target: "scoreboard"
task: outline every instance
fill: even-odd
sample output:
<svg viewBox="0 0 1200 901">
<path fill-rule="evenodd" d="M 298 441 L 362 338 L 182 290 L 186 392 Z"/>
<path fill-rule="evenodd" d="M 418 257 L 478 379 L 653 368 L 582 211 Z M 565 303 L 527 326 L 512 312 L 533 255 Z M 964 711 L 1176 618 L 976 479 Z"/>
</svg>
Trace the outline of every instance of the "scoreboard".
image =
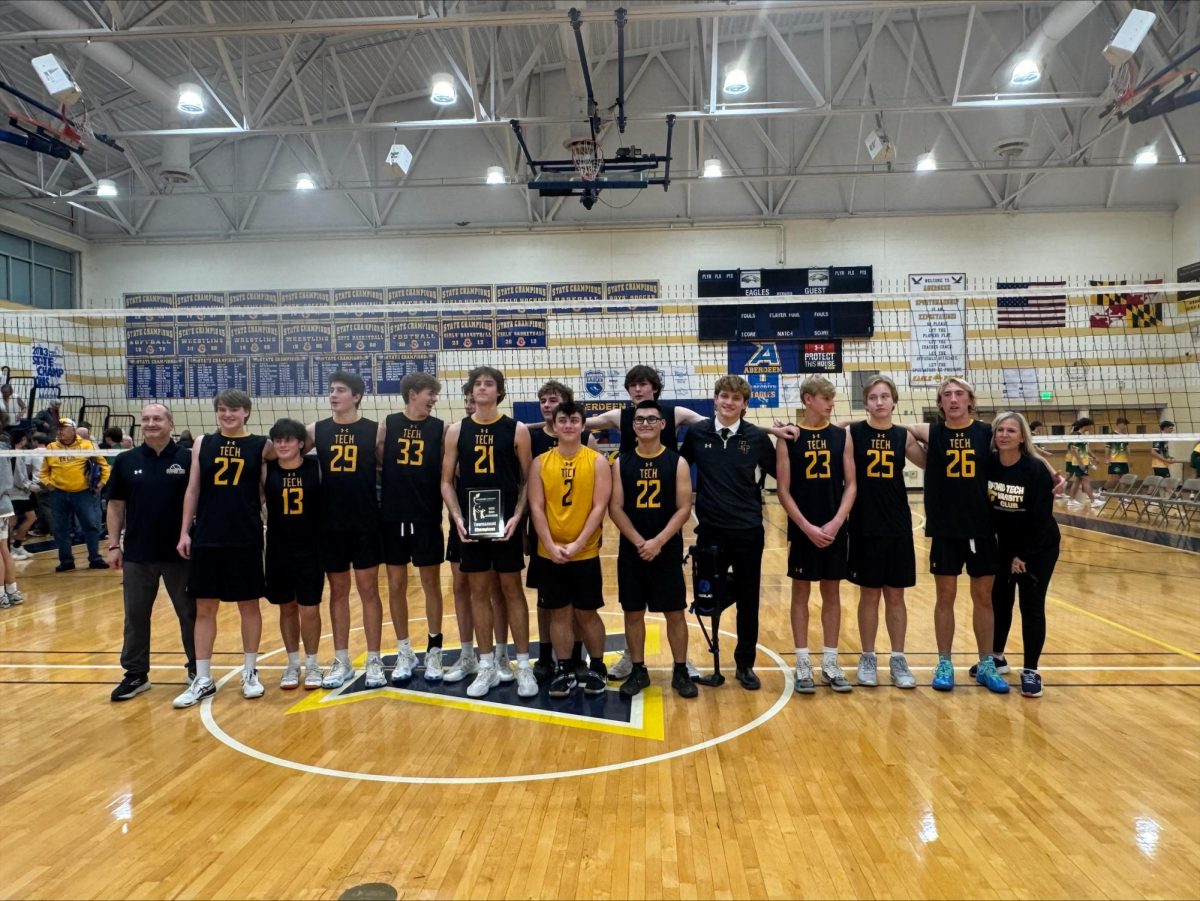
<svg viewBox="0 0 1200 901">
<path fill-rule="evenodd" d="M 872 301 L 824 302 L 815 298 L 827 295 L 848 294 L 867 294 L 873 292 L 873 272 L 871 266 L 798 269 L 699 270 L 697 297 L 786 297 L 791 299 L 777 303 L 748 305 L 736 304 L 700 305 L 698 316 L 698 339 L 704 340 L 738 341 L 745 340 L 780 340 L 810 338 L 870 338 L 874 333 Z"/>
</svg>

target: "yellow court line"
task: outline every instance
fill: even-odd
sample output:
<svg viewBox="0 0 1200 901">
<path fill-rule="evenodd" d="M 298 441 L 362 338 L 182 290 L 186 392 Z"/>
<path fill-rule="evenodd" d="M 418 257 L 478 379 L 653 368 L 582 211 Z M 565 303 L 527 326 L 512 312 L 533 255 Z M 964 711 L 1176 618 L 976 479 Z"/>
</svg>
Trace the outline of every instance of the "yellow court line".
<svg viewBox="0 0 1200 901">
<path fill-rule="evenodd" d="M 1059 599 L 1050 597 L 1050 601 L 1055 604 L 1091 618 L 1146 641 L 1170 650 L 1179 655 L 1195 661 L 1200 662 L 1200 656 L 1110 619 Z"/>
</svg>

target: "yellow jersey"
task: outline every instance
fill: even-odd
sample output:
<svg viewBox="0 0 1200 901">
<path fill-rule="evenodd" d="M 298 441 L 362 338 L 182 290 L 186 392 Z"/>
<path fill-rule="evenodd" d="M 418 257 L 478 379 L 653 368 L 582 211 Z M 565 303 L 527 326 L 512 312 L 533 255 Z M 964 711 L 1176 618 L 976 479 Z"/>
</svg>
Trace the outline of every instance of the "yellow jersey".
<svg viewBox="0 0 1200 901">
<path fill-rule="evenodd" d="M 564 456 L 557 447 L 549 449 L 539 457 L 541 466 L 540 477 L 544 493 L 544 510 L 553 541 L 560 545 L 569 544 L 580 536 L 592 508 L 596 466 L 605 464 L 601 454 L 585 446 L 569 458 Z M 586 545 L 573 559 L 582 560 L 598 557 L 602 529 L 596 529 Z M 551 557 L 538 539 L 538 555 L 544 558 Z"/>
</svg>

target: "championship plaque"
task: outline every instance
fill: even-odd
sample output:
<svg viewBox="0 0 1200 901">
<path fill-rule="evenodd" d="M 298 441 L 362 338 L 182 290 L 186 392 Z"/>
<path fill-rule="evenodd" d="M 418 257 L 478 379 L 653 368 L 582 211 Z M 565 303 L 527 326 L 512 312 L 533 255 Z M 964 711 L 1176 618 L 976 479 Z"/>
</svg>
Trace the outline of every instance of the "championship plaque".
<svg viewBox="0 0 1200 901">
<path fill-rule="evenodd" d="M 467 533 L 471 539 L 503 539 L 505 531 L 505 524 L 503 515 L 501 490 L 497 488 L 468 490 Z"/>
</svg>

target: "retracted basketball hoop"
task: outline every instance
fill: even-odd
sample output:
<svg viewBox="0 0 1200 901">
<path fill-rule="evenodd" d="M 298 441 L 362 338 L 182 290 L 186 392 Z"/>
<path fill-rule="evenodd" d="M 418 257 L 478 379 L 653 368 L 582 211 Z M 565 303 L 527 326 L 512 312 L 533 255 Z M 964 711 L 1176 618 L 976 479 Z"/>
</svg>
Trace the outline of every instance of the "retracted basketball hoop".
<svg viewBox="0 0 1200 901">
<path fill-rule="evenodd" d="M 579 176 L 584 182 L 593 182 L 598 178 L 603 168 L 604 160 L 598 141 L 589 137 L 578 137 L 569 139 L 563 143 L 565 147 L 570 153 L 572 161 Z"/>
</svg>

